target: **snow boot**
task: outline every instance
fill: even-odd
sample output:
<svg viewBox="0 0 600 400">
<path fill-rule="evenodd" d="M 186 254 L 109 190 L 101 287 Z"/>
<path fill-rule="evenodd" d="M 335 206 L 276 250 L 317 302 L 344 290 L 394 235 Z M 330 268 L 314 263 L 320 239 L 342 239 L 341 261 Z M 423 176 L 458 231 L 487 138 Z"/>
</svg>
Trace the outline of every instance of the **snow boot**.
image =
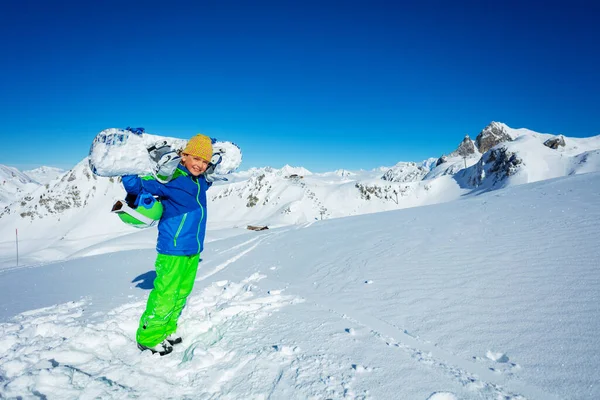
<svg viewBox="0 0 600 400">
<path fill-rule="evenodd" d="M 182 337 L 176 334 L 169 334 L 171 335 L 167 336 L 166 340 L 169 344 L 173 346 L 178 344 L 182 343 Z"/>
<path fill-rule="evenodd" d="M 171 344 L 166 340 L 164 340 L 164 341 L 152 347 L 145 346 L 138 343 L 138 347 L 141 351 L 150 350 L 153 354 L 157 353 L 161 356 L 167 355 L 173 351 L 173 348 Z"/>
</svg>

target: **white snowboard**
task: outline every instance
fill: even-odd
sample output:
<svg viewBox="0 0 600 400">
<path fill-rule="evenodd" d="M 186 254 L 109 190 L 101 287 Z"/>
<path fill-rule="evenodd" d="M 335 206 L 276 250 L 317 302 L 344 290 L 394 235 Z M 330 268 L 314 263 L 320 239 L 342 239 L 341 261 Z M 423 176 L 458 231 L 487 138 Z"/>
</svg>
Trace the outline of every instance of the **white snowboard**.
<svg viewBox="0 0 600 400">
<path fill-rule="evenodd" d="M 180 152 L 187 145 L 187 140 L 144 133 L 143 128 L 129 129 L 110 128 L 102 131 L 93 140 L 89 154 L 89 164 L 93 173 L 99 176 L 110 177 L 128 175 L 154 175 L 160 182 L 168 182 L 180 161 Z M 242 159 L 241 149 L 231 142 L 213 140 L 213 155 L 209 169 L 214 168 L 214 175 L 226 175 L 236 170 L 240 166 Z"/>
</svg>

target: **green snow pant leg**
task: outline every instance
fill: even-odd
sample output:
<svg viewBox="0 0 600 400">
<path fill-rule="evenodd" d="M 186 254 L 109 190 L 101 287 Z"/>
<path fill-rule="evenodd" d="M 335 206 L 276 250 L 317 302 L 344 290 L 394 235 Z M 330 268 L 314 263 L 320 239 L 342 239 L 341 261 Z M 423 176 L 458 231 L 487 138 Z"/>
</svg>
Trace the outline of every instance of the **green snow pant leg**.
<svg viewBox="0 0 600 400">
<path fill-rule="evenodd" d="M 187 298 L 190 294 L 193 288 L 199 263 L 199 254 L 185 257 L 187 259 L 183 268 L 178 292 L 176 297 L 174 309 L 168 322 L 166 330 L 167 336 L 177 331 L 177 322 L 186 303 Z"/>
<path fill-rule="evenodd" d="M 137 342 L 145 346 L 152 347 L 163 341 L 168 335 L 166 332 L 167 325 L 174 311 L 179 291 L 180 282 L 186 265 L 187 257 L 158 254 L 155 265 L 157 275 L 154 281 L 154 287 L 149 296 L 146 308 L 140 320 L 139 326 L 136 335 Z"/>
</svg>

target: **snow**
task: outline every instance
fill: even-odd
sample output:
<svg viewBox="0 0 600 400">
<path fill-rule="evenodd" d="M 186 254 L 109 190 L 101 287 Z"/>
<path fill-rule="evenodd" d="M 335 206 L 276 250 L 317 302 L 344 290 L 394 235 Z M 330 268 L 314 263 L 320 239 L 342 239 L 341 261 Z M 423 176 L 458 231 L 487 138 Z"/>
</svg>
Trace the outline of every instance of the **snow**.
<svg viewBox="0 0 600 400">
<path fill-rule="evenodd" d="M 0 398 L 147 398 L 368 399 L 519 399 L 600 398 L 600 355 L 598 294 L 600 290 L 600 137 L 564 138 L 566 146 L 551 150 L 543 143 L 554 136 L 493 122 L 485 130 L 503 130 L 512 140 L 466 158 L 449 156 L 439 166 L 437 158 L 368 170 L 313 173 L 301 167 L 255 168 L 228 175 L 229 181 L 215 183 L 208 193 L 208 231 L 195 286 L 178 329 L 185 341 L 165 358 L 139 352 L 135 344 L 135 331 L 154 278 L 156 229 L 136 230 L 109 213 L 113 201 L 125 195 L 119 180 L 91 175 L 87 159 L 42 186 L 15 168 L 0 166 L 1 177 L 6 180 L 0 194 L 7 202 L 0 219 Z M 19 265 L 15 256 L 15 228 L 19 233 Z M 247 225 L 269 226 L 260 232 L 246 230 Z"/>
<path fill-rule="evenodd" d="M 600 344 L 597 333 L 599 329 L 600 257 L 600 173 L 589 173 L 515 186 L 430 206 L 287 226 L 266 231 L 216 234 L 204 251 L 195 287 L 179 326 L 184 342 L 165 358 L 139 352 L 135 345 L 135 330 L 153 279 L 154 250 L 145 246 L 135 250 L 138 235 L 147 235 L 148 230 L 130 234 L 120 250 L 118 241 L 107 241 L 111 252 L 47 264 L 0 271 L 0 397 L 95 398 L 250 398 L 305 399 L 309 398 L 470 399 L 519 399 L 600 398 Z"/>
<path fill-rule="evenodd" d="M 38 183 L 24 173 L 13 167 L 11 167 L 0 164 L 0 208 L 3 208 L 11 203 L 16 201 L 27 194 L 36 189 L 39 185 Z"/>
<path fill-rule="evenodd" d="M 41 184 L 45 184 L 49 183 L 53 181 L 65 173 L 63 169 L 52 167 L 47 166 L 43 166 L 30 170 L 23 171 L 24 175 L 25 174 L 35 181 Z"/>
</svg>

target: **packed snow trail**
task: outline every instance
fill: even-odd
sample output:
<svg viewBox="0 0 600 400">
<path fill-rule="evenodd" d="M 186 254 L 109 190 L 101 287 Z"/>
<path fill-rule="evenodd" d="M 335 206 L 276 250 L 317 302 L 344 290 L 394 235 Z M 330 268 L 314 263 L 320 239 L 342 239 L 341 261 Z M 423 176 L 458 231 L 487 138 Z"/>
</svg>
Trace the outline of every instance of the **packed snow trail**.
<svg viewBox="0 0 600 400">
<path fill-rule="evenodd" d="M 153 251 L 124 252 L 65 262 L 63 279 L 76 275 L 74 262 L 98 280 L 100 264 L 111 278 L 89 298 L 19 315 L 0 325 L 0 395 L 57 398 L 101 397 L 105 398 L 142 397 L 154 392 L 158 398 L 243 398 L 304 399 L 308 398 L 505 399 L 600 398 L 600 358 L 598 294 L 600 290 L 600 174 L 589 174 L 511 188 L 447 204 L 314 223 L 302 229 L 273 230 L 219 240 L 207 247 L 193 294 L 182 318 L 181 332 L 187 341 L 171 355 L 162 358 L 141 353 L 135 348 L 134 333 L 147 291 L 131 286 L 129 299 L 118 281 L 129 281 L 151 268 Z M 11 272 L 1 275 L 0 300 L 31 304 L 22 293 L 39 293 L 38 307 L 58 296 L 47 284 L 47 277 L 60 276 L 61 264 Z M 80 286 L 64 285 L 64 291 L 80 294 Z M 111 310 L 115 298 L 121 299 L 123 305 Z"/>
</svg>

